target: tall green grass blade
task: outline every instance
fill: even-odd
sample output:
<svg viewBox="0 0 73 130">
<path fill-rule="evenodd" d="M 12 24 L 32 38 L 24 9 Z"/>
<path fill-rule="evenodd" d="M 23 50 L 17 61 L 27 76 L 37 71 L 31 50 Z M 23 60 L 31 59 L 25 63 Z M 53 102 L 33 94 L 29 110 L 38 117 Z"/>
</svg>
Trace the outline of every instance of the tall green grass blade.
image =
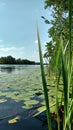
<svg viewBox="0 0 73 130">
<path fill-rule="evenodd" d="M 62 51 L 62 74 L 63 80 L 64 88 L 63 92 L 64 90 L 64 125 L 63 130 L 69 130 L 71 128 L 71 124 L 70 119 L 71 119 L 69 115 L 69 109 L 70 111 L 69 104 L 69 100 L 70 102 L 69 97 L 70 90 L 71 84 L 71 82 L 72 78 L 71 80 L 72 76 L 72 67 L 70 66 L 71 64 L 70 65 L 71 60 L 70 62 L 70 57 L 67 57 L 66 54 L 66 45 L 64 50 L 63 48 L 63 40 L 61 36 Z"/>
<path fill-rule="evenodd" d="M 69 42 L 70 46 L 69 44 L 70 51 L 69 49 L 70 55 L 70 64 L 72 61 L 72 0 L 68 0 L 68 4 L 69 12 Z M 70 65 L 71 67 L 71 64 Z"/>
<path fill-rule="evenodd" d="M 48 130 L 52 130 L 51 123 L 50 111 L 49 100 L 48 96 L 47 87 L 45 75 L 43 62 L 42 53 L 41 46 L 39 33 L 38 29 L 38 25 L 37 27 L 37 34 L 38 40 L 39 54 L 40 60 L 41 72 L 42 80 L 44 93 L 45 102 L 46 108 L 47 117 L 48 125 Z"/>
<path fill-rule="evenodd" d="M 68 4 L 69 14 L 69 46 L 70 50 L 69 48 L 70 58 L 70 70 L 71 72 L 69 73 L 72 73 L 71 68 L 72 70 L 72 4 L 73 0 L 68 0 Z M 71 109 L 71 118 L 70 122 L 72 123 L 73 117 L 72 118 L 73 111 Z M 72 88 L 72 106 L 73 104 L 73 86 L 71 86 Z M 71 84 L 73 85 L 73 80 Z M 72 79 L 72 74 L 71 77 Z M 72 109 L 73 109 L 73 108 L 72 107 Z"/>
<path fill-rule="evenodd" d="M 64 125 L 65 123 L 66 124 L 66 120 L 68 111 L 68 73 L 67 66 L 68 68 L 67 64 L 67 60 L 66 62 L 67 57 L 65 55 L 65 51 L 64 50 L 66 49 L 63 48 L 63 40 L 61 35 L 60 40 L 61 43 L 60 44 L 62 45 L 61 47 L 61 51 L 62 57 L 61 55 L 62 61 L 62 74 L 64 87 L 63 89 L 64 95 Z M 66 125 L 65 125 L 65 126 L 66 126 Z"/>
<path fill-rule="evenodd" d="M 59 82 L 61 74 L 61 72 L 60 70 L 58 76 L 57 80 L 56 93 L 56 109 L 58 121 L 58 130 L 60 130 L 60 119 L 58 109 L 59 104 L 58 97 L 59 86 Z"/>
<path fill-rule="evenodd" d="M 56 110 L 58 121 L 58 130 L 60 130 L 60 123 L 59 118 L 60 120 L 58 109 L 59 104 L 58 97 L 59 86 L 59 82 L 61 74 L 60 63 L 59 65 L 61 54 L 61 44 L 59 43 L 57 54 L 56 63 L 56 74 L 57 76 L 56 75 L 57 79 L 56 94 Z"/>
<path fill-rule="evenodd" d="M 70 50 L 69 48 L 70 58 L 70 73 L 72 73 L 72 69 L 71 71 L 72 67 L 72 0 L 68 0 L 68 4 L 69 14 L 69 46 Z M 72 95 L 73 95 L 73 86 L 72 88 Z M 73 96 L 72 96 L 72 100 L 73 100 Z M 69 78 L 70 80 L 70 75 Z M 72 75 L 71 76 L 72 78 Z M 73 85 L 73 82 L 72 83 Z"/>
</svg>

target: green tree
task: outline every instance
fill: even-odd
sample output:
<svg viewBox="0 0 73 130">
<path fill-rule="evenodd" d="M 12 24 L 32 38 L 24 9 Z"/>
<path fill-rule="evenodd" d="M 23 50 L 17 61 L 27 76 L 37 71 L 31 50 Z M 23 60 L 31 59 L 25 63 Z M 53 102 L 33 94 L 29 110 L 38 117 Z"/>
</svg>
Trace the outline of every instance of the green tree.
<svg viewBox="0 0 73 130">
<path fill-rule="evenodd" d="M 45 57 L 50 60 L 49 61 L 50 63 L 54 63 L 54 61 L 56 57 L 56 53 L 58 49 L 59 41 L 61 33 L 62 34 L 65 45 L 66 44 L 69 38 L 69 29 L 68 31 L 69 25 L 68 10 L 68 0 L 61 0 L 63 1 L 59 0 L 45 0 L 45 9 L 50 8 L 51 8 L 51 14 L 53 19 L 49 21 L 49 20 L 42 16 L 42 17 L 44 20 L 46 24 L 50 24 L 52 25 L 50 29 L 48 31 L 49 36 L 51 39 L 51 41 L 46 43 L 46 54 L 45 52 L 44 57 Z M 72 12 L 72 22 L 73 20 L 73 10 Z M 72 34 L 73 32 L 73 23 L 72 25 Z M 72 6 L 73 4 L 73 0 L 72 1 Z M 72 38 L 73 40 L 73 37 Z"/>
<path fill-rule="evenodd" d="M 19 57 L 16 61 L 16 64 L 21 64 L 21 59 Z"/>
<path fill-rule="evenodd" d="M 35 64 L 35 61 L 30 61 L 26 59 L 20 59 L 22 58 L 15 59 L 15 58 L 11 56 L 6 56 L 8 57 L 1 57 L 0 60 L 0 64 Z"/>
<path fill-rule="evenodd" d="M 6 59 L 6 64 L 15 64 L 16 63 L 15 58 L 14 58 L 11 56 L 7 56 Z"/>
<path fill-rule="evenodd" d="M 0 60 L 0 64 L 5 64 L 6 62 L 6 57 L 1 57 Z"/>
</svg>

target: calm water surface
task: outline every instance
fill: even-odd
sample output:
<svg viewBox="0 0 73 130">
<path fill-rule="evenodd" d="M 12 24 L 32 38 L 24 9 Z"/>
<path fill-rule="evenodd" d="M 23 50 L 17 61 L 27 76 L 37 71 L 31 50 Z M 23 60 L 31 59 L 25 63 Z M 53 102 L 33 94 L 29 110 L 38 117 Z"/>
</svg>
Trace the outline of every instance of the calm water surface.
<svg viewBox="0 0 73 130">
<path fill-rule="evenodd" d="M 0 114 L 1 116 L 5 116 L 8 113 L 9 114 L 13 112 L 14 113 L 15 111 L 19 111 L 25 109 L 29 109 L 44 103 L 43 96 L 42 85 L 41 77 L 40 66 L 38 65 L 0 65 Z M 38 96 L 37 97 L 37 93 L 42 93 Z"/>
</svg>

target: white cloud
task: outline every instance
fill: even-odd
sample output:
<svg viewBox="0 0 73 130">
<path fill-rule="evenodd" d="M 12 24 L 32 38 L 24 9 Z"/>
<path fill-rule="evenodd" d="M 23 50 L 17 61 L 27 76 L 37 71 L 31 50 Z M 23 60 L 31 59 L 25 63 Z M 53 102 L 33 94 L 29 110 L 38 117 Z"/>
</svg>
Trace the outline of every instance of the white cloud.
<svg viewBox="0 0 73 130">
<path fill-rule="evenodd" d="M 44 42 L 44 45 L 46 45 L 46 42 Z"/>
<path fill-rule="evenodd" d="M 29 57 L 29 59 L 33 60 L 34 61 L 39 62 L 39 52 L 38 51 L 34 51 Z"/>
<path fill-rule="evenodd" d="M 38 44 L 38 40 L 35 40 L 34 43 L 37 44 Z"/>
<path fill-rule="evenodd" d="M 24 50 L 24 47 L 17 48 L 15 47 L 0 47 L 0 51 L 6 52 L 11 51 L 20 51 Z"/>
<path fill-rule="evenodd" d="M 38 40 L 35 40 L 34 43 L 37 44 L 38 44 Z M 43 45 L 46 45 L 46 42 L 42 42 Z"/>
</svg>

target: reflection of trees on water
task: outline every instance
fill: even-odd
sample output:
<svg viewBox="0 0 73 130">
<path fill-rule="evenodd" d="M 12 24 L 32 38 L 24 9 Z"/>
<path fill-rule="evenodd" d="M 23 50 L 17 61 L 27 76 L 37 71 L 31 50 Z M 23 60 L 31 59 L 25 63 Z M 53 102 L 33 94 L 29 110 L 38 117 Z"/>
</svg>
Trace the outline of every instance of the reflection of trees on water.
<svg viewBox="0 0 73 130">
<path fill-rule="evenodd" d="M 15 66 L 10 66 L 12 67 L 8 66 L 1 66 L 0 69 L 1 72 L 11 73 L 15 71 Z"/>
</svg>

